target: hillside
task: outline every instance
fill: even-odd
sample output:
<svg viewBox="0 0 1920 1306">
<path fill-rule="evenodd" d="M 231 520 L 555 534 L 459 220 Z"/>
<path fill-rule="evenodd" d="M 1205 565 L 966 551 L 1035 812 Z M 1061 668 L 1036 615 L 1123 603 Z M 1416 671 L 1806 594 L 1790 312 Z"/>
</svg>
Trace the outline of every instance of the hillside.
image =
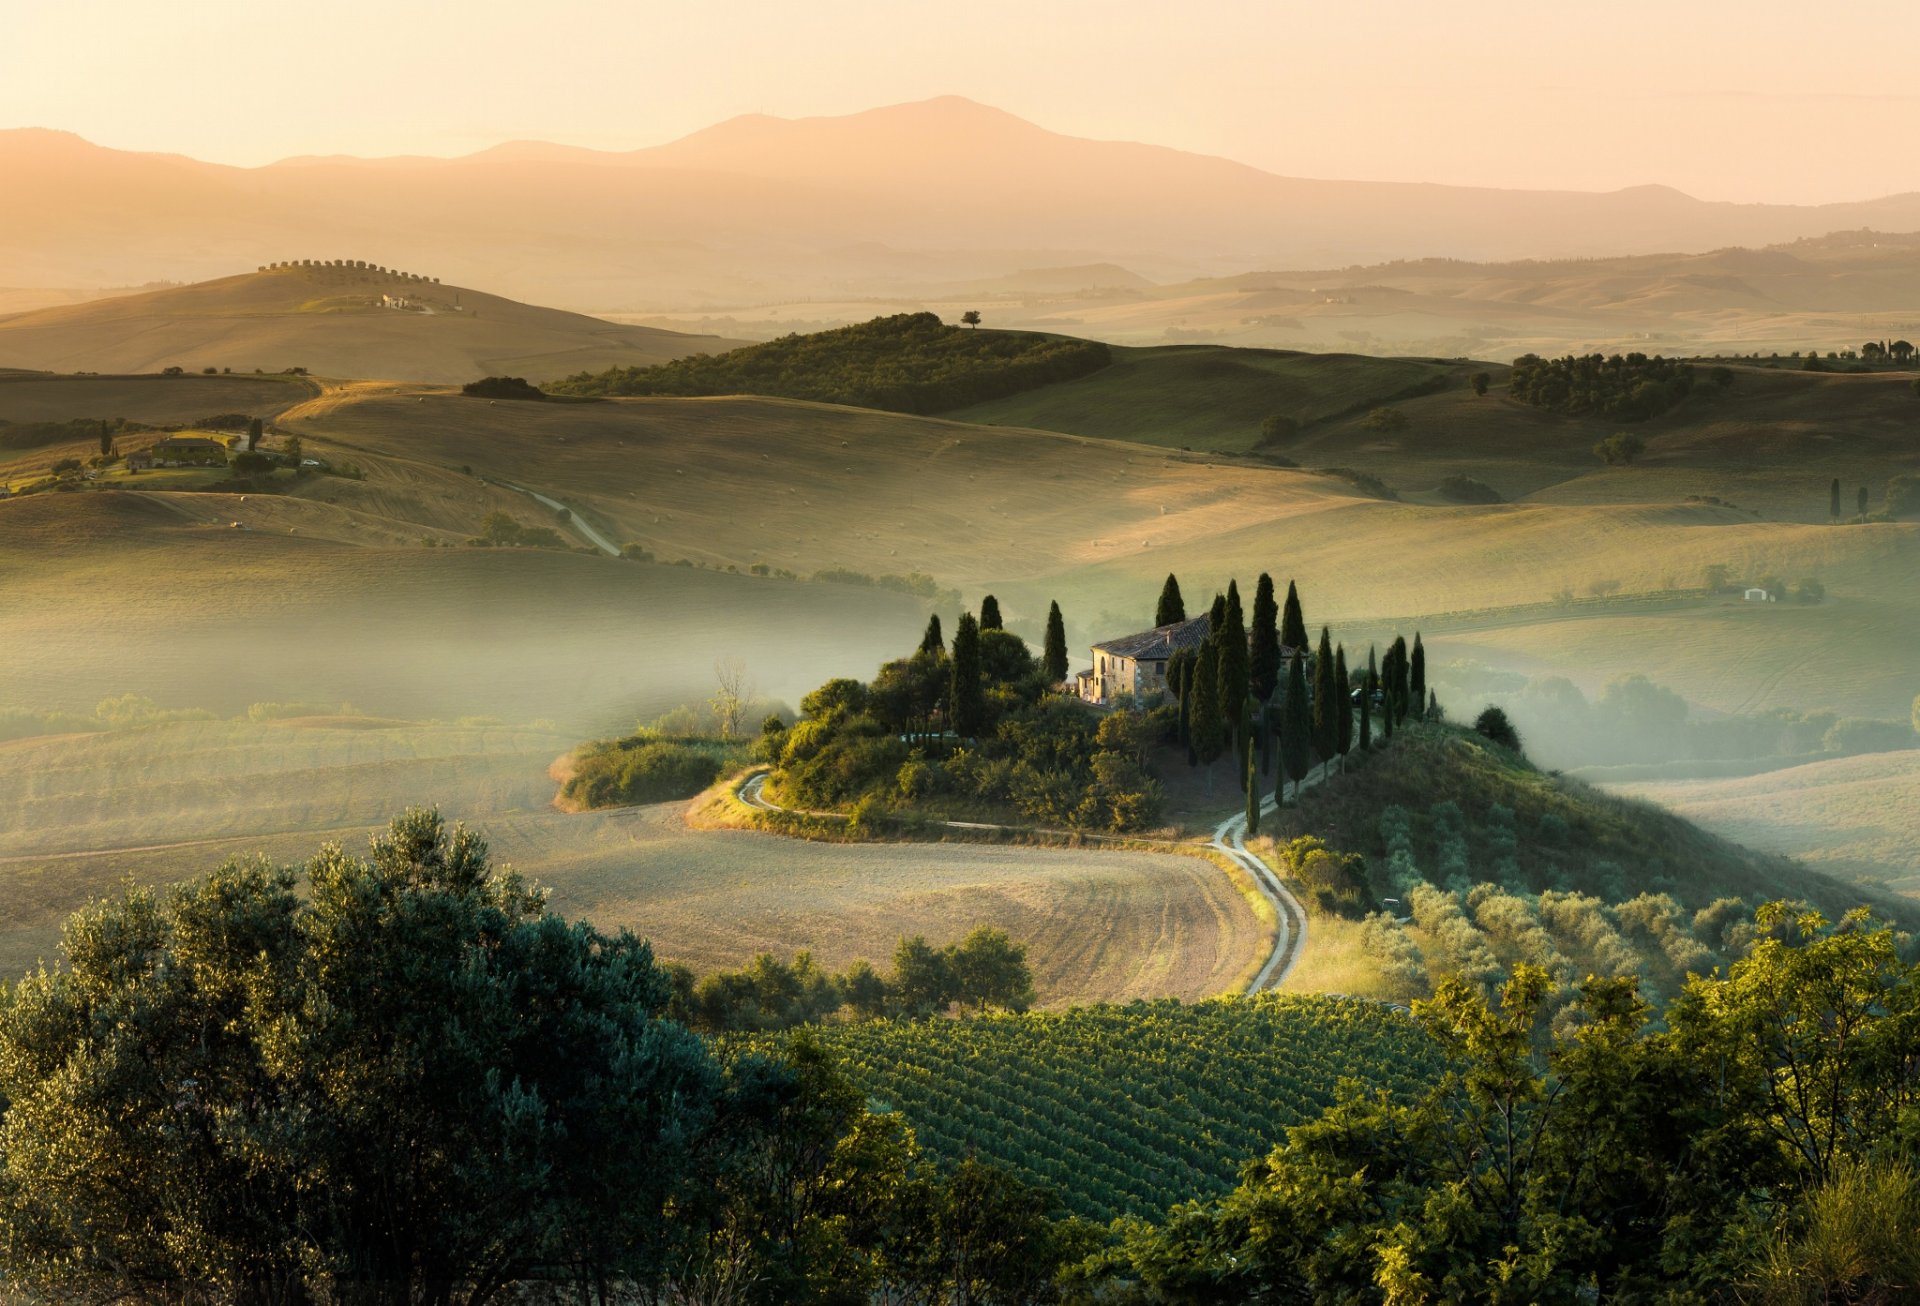
<svg viewBox="0 0 1920 1306">
<path fill-rule="evenodd" d="M 196 373 L 212 367 L 241 373 L 278 372 L 295 365 L 320 376 L 458 383 L 495 373 L 550 379 L 572 371 L 659 363 L 691 353 L 723 349 L 733 342 L 612 323 L 405 274 L 362 267 L 277 267 L 215 280 L 0 317 L 0 367 L 64 372 L 155 373 L 174 366 Z"/>
<path fill-rule="evenodd" d="M 1262 422 L 1275 415 L 1305 425 L 1408 396 L 1427 387 L 1465 384 L 1466 368 L 1412 360 L 1196 345 L 1174 345 L 1152 348 L 1115 348 L 1112 365 L 1087 376 L 948 411 L 947 417 L 986 424 L 1022 426 L 1166 446 L 1232 453 L 1281 445 L 1263 435 Z"/>
<path fill-rule="evenodd" d="M 1018 393 L 1095 372 L 1109 363 L 1108 347 L 1097 342 L 947 326 L 931 313 L 876 318 L 863 324 L 815 334 L 791 336 L 713 356 L 702 356 L 666 364 L 571 375 L 551 389 L 558 393 L 589 396 L 704 396 L 751 394 L 923 414 Z"/>
<path fill-rule="evenodd" d="M 1293 996 L 1262 996 L 1184 1005 L 1168 1002 L 943 1021 L 824 1026 L 815 1035 L 867 1097 L 902 1113 L 924 1148 L 949 1165 L 971 1154 L 1007 1166 L 1024 1179 L 1052 1188 L 1072 1212 L 1103 1223 L 1121 1216 L 1158 1218 L 1177 1202 L 1220 1195 L 1233 1187 L 1242 1166 L 1284 1141 L 1286 1127 L 1317 1117 L 1344 1078 L 1360 1079 L 1373 1088 L 1411 1095 L 1439 1071 L 1437 1056 L 1416 1024 L 1380 1003 Z"/>
<path fill-rule="evenodd" d="M 1920 893 L 1920 752 L 1903 751 L 1824 760 L 1739 778 L 1669 782 L 1640 782 L 1609 786 L 1623 794 L 1654 802 L 1719 835 L 1768 852 L 1794 857 L 1829 875 L 1906 894 Z"/>
<path fill-rule="evenodd" d="M 751 114 L 652 148 L 605 152 L 528 142 L 452 159 L 299 158 L 250 169 L 106 149 L 61 132 L 16 129 L 0 137 L 0 166 L 14 201 L 0 217 L 0 284 L 22 286 L 128 285 L 153 279 L 200 280 L 304 250 L 359 249 L 395 266 L 430 267 L 449 282 L 490 285 L 523 300 L 610 309 L 897 294 L 903 281 L 990 280 L 1042 260 L 1079 265 L 1114 261 L 1164 282 L 1262 268 L 1337 268 L 1401 258 L 1512 259 L 1713 250 L 1870 227 L 1887 232 L 1920 229 L 1920 203 L 1912 195 L 1811 207 L 1712 204 L 1657 185 L 1596 194 L 1289 178 L 1223 159 L 1143 144 L 1073 138 L 955 96 L 834 117 L 787 120 Z"/>
<path fill-rule="evenodd" d="M 1804 897 L 1835 918 L 1863 899 L 1856 888 L 1773 855 L 1755 852 L 1712 835 L 1660 807 L 1604 793 L 1577 781 L 1547 772 L 1459 727 L 1415 725 L 1343 777 L 1309 790 L 1282 811 L 1271 834 L 1282 839 L 1313 833 L 1337 848 L 1366 855 L 1370 885 L 1377 897 L 1396 892 L 1390 874 L 1393 827 L 1381 814 L 1396 808 L 1407 815 L 1408 852 L 1427 879 L 1442 885 L 1452 876 L 1505 882 L 1522 892 L 1573 891 L 1616 903 L 1642 892 L 1668 893 L 1691 912 L 1722 898 Z M 1870 901 L 1896 909 L 1897 900 L 1879 894 Z"/>
</svg>

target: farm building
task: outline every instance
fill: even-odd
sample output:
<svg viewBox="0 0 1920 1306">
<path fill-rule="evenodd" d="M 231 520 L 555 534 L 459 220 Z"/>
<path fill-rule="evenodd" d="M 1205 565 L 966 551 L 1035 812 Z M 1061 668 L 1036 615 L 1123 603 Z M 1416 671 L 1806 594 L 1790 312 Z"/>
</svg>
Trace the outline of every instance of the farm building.
<svg viewBox="0 0 1920 1306">
<path fill-rule="evenodd" d="M 1747 588 L 1744 592 L 1744 600 L 1751 602 L 1774 602 L 1774 595 L 1767 589 L 1755 586 Z"/>
<path fill-rule="evenodd" d="M 229 449 L 224 443 L 210 438 L 181 436 L 162 439 L 149 450 L 153 465 L 167 467 L 198 466 L 225 466 Z"/>
<path fill-rule="evenodd" d="M 1187 621 L 1092 645 L 1092 667 L 1077 674 L 1075 686 L 1078 696 L 1088 703 L 1105 704 L 1122 694 L 1145 698 L 1164 692 L 1167 662 L 1178 649 L 1198 649 L 1209 632 L 1209 617 L 1203 614 Z"/>
<path fill-rule="evenodd" d="M 126 454 L 125 465 L 130 472 L 134 472 L 151 469 L 155 464 L 154 456 L 150 450 L 140 450 Z"/>
</svg>

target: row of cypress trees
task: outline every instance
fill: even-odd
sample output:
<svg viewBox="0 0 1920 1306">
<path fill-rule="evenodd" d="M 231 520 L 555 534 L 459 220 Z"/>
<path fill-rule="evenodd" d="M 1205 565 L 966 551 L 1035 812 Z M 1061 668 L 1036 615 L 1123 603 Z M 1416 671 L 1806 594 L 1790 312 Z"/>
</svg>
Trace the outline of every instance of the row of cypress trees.
<svg viewBox="0 0 1920 1306">
<path fill-rule="evenodd" d="M 987 712 L 980 648 L 981 632 L 1004 629 L 1003 618 L 995 595 L 984 596 L 978 615 L 962 612 L 948 653 L 938 613 L 931 615 L 919 647 L 919 653 L 935 658 L 946 656 L 948 677 L 946 701 L 950 727 L 959 737 L 976 738 L 985 729 Z M 1056 600 L 1050 604 L 1040 665 L 1050 685 L 1064 681 L 1068 672 L 1068 655 L 1063 617 Z"/>
<path fill-rule="evenodd" d="M 1397 636 L 1382 660 L 1371 646 L 1362 680 L 1357 738 L 1351 705 L 1355 683 L 1343 645 L 1336 646 L 1324 625 L 1316 649 L 1310 645 L 1296 583 L 1290 581 L 1284 607 L 1276 603 L 1272 576 L 1263 572 L 1258 579 L 1249 630 L 1236 581 L 1212 601 L 1208 632 L 1198 649 L 1177 651 L 1169 661 L 1166 680 L 1179 705 L 1179 734 L 1192 765 L 1211 764 L 1231 749 L 1247 800 L 1250 832 L 1258 827 L 1259 776 L 1273 774 L 1277 760 L 1276 798 L 1283 799 L 1290 779 L 1297 793 L 1317 757 L 1323 763 L 1372 748 L 1376 706 L 1386 738 L 1410 715 L 1420 718 L 1436 707 L 1426 683 L 1424 646 L 1417 631 L 1412 644 Z M 1177 576 L 1168 575 L 1156 608 L 1156 627 L 1177 624 L 1188 619 Z"/>
</svg>

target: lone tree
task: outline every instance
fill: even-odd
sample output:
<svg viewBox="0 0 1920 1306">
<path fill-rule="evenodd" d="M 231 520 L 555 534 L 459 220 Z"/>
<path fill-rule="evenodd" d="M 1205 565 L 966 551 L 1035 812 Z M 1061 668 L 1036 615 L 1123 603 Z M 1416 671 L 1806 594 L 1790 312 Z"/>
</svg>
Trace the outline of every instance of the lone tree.
<svg viewBox="0 0 1920 1306">
<path fill-rule="evenodd" d="M 977 329 L 983 319 L 979 310 L 966 310 L 961 317 L 961 322 L 971 328 Z"/>
<path fill-rule="evenodd" d="M 264 432 L 264 425 L 262 419 L 256 417 L 250 421 L 247 436 L 247 451 L 252 452 L 256 451 Z"/>
<path fill-rule="evenodd" d="M 1283 797 L 1284 784 L 1289 778 L 1294 782 L 1296 799 L 1301 785 L 1310 768 L 1312 745 L 1312 727 L 1304 667 L 1304 657 L 1294 657 L 1290 662 L 1281 726 L 1280 751 L 1281 768 L 1276 793 L 1277 800 Z"/>
<path fill-rule="evenodd" d="M 979 625 L 971 613 L 962 613 L 952 646 L 950 677 L 951 726 L 955 733 L 963 738 L 974 738 L 983 732 L 986 722 L 986 707 L 981 671 Z"/>
<path fill-rule="evenodd" d="M 101 420 L 98 438 L 99 448 L 99 455 L 103 458 L 111 457 L 113 450 L 113 441 L 110 423 L 105 420 Z"/>
<path fill-rule="evenodd" d="M 1067 645 L 1063 619 L 1059 604 L 1055 601 L 1050 604 L 1043 646 L 1043 668 L 1050 683 L 1059 684 L 1066 680 L 1069 670 Z"/>
<path fill-rule="evenodd" d="M 1277 604 L 1271 575 L 1263 572 L 1259 577 L 1251 613 L 1251 644 L 1249 658 L 1250 691 L 1256 703 L 1263 705 L 1270 701 L 1277 687 L 1281 659 Z"/>
<path fill-rule="evenodd" d="M 980 605 L 979 627 L 982 631 L 1004 629 L 1000 610 L 996 597 L 990 594 L 984 597 Z"/>
<path fill-rule="evenodd" d="M 710 702 L 721 738 L 732 739 L 739 733 L 741 723 L 754 691 L 749 681 L 745 663 L 737 657 L 724 657 L 715 662 L 716 691 Z"/>
<path fill-rule="evenodd" d="M 1176 576 L 1170 573 L 1167 577 L 1157 603 L 1154 624 L 1156 628 L 1183 622 L 1187 619 L 1182 595 Z"/>
<path fill-rule="evenodd" d="M 1296 652 L 1303 653 L 1309 648 L 1308 638 L 1296 585 L 1291 579 L 1284 607 L 1280 631 L 1280 640 L 1283 646 Z"/>
<path fill-rule="evenodd" d="M 1645 440 L 1637 434 L 1629 432 L 1619 432 L 1606 438 L 1593 446 L 1593 452 L 1611 466 L 1630 466 L 1646 447 Z"/>
<path fill-rule="evenodd" d="M 1491 374 L 1483 370 L 1474 373 L 1469 380 L 1474 394 L 1482 397 L 1487 394 L 1491 383 Z"/>
<path fill-rule="evenodd" d="M 931 614 L 919 648 L 920 652 L 928 654 L 940 654 L 944 652 L 945 647 L 939 614 Z"/>
<path fill-rule="evenodd" d="M 1836 521 L 1841 517 L 1841 506 L 1842 492 L 1840 479 L 1836 477 L 1831 480 L 1830 493 L 1830 519 Z"/>
<path fill-rule="evenodd" d="M 1496 706 L 1489 706 L 1482 711 L 1475 722 L 1474 728 L 1476 732 L 1490 741 L 1516 753 L 1522 752 L 1522 744 L 1518 732 L 1502 709 Z"/>
</svg>

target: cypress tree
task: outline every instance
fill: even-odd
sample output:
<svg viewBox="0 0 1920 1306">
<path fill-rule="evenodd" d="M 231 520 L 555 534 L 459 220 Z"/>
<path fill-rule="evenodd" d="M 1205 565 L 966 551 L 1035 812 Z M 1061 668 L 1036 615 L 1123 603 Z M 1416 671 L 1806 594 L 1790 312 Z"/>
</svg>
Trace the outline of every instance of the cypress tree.
<svg viewBox="0 0 1920 1306">
<path fill-rule="evenodd" d="M 1429 689 L 1425 715 L 1426 720 L 1436 721 L 1440 720 L 1441 710 L 1437 700 L 1437 693 Z"/>
<path fill-rule="evenodd" d="M 1062 614 L 1057 601 L 1050 603 L 1043 648 L 1043 668 L 1050 682 L 1058 684 L 1066 680 L 1069 668 L 1067 644 Z"/>
<path fill-rule="evenodd" d="M 1280 630 L 1280 641 L 1283 646 L 1304 654 L 1310 647 L 1295 583 L 1290 580 Z"/>
<path fill-rule="evenodd" d="M 1329 630 L 1324 625 L 1315 659 L 1312 704 L 1312 738 L 1314 750 L 1323 762 L 1331 759 L 1337 751 L 1337 713 L 1334 658 Z"/>
<path fill-rule="evenodd" d="M 921 653 L 938 654 L 944 651 L 944 641 L 939 615 L 935 612 L 930 618 L 919 647 Z"/>
<path fill-rule="evenodd" d="M 1189 713 L 1190 743 L 1195 757 L 1199 763 L 1210 764 L 1219 756 L 1225 745 L 1223 721 L 1218 702 L 1218 649 L 1210 635 L 1203 643 L 1189 677 L 1192 703 Z"/>
<path fill-rule="evenodd" d="M 983 598 L 980 609 L 979 622 L 980 631 L 1004 629 L 1000 609 L 995 597 L 990 594 Z"/>
<path fill-rule="evenodd" d="M 1209 612 L 1209 633 L 1217 636 L 1221 630 L 1226 618 L 1226 596 L 1221 593 L 1216 593 Z"/>
<path fill-rule="evenodd" d="M 1869 491 L 1867 485 L 1863 485 L 1858 488 L 1857 499 L 1858 514 L 1863 517 L 1869 512 Z"/>
<path fill-rule="evenodd" d="M 1271 699 L 1277 687 L 1280 664 L 1278 613 L 1273 582 L 1269 574 L 1263 572 L 1259 577 L 1251 613 L 1249 667 L 1250 692 L 1257 703 L 1264 704 Z"/>
<path fill-rule="evenodd" d="M 1187 619 L 1184 604 L 1176 576 L 1170 573 L 1166 579 L 1157 604 L 1154 624 L 1156 628 L 1183 622 Z"/>
<path fill-rule="evenodd" d="M 113 443 L 109 421 L 101 420 L 98 438 L 99 444 L 99 453 L 102 458 L 111 456 Z"/>
<path fill-rule="evenodd" d="M 1303 658 L 1297 657 L 1290 662 L 1281 727 L 1280 750 L 1282 780 L 1293 779 L 1297 798 L 1300 784 L 1310 769 L 1312 742 L 1312 730 Z"/>
<path fill-rule="evenodd" d="M 1258 832 L 1261 792 L 1249 733 L 1248 742 L 1243 754 L 1242 778 L 1246 797 L 1246 837 L 1251 838 Z"/>
<path fill-rule="evenodd" d="M 1424 720 L 1427 695 L 1426 672 L 1426 658 L 1420 634 L 1417 630 L 1410 657 L 1410 700 L 1414 714 Z"/>
<path fill-rule="evenodd" d="M 1831 482 L 1830 493 L 1830 518 L 1837 521 L 1841 514 L 1841 480 L 1836 476 Z"/>
<path fill-rule="evenodd" d="M 1364 753 L 1372 750 L 1372 735 L 1373 696 L 1379 679 L 1375 649 L 1370 644 L 1367 670 L 1362 683 L 1361 712 L 1359 748 Z"/>
<path fill-rule="evenodd" d="M 1386 654 L 1381 658 L 1380 677 L 1381 710 L 1385 738 L 1390 739 L 1395 735 L 1396 717 L 1394 696 L 1395 692 L 1396 673 L 1394 666 L 1396 646 L 1391 644 Z"/>
<path fill-rule="evenodd" d="M 1336 727 L 1335 750 L 1342 760 L 1342 769 L 1344 773 L 1344 759 L 1353 747 L 1353 724 L 1351 706 L 1352 689 L 1343 645 L 1335 650 L 1335 693 L 1338 705 L 1335 721 Z"/>
<path fill-rule="evenodd" d="M 1396 725 L 1405 719 L 1409 706 L 1408 702 L 1410 673 L 1408 649 L 1404 637 L 1396 637 L 1389 654 L 1392 670 L 1389 680 L 1389 707 Z"/>
<path fill-rule="evenodd" d="M 1231 581 L 1226 597 L 1224 621 L 1219 640 L 1221 664 L 1221 708 L 1224 718 L 1237 727 L 1244 720 L 1246 713 L 1245 705 L 1249 687 L 1249 646 L 1242 608 L 1236 584 Z"/>
<path fill-rule="evenodd" d="M 1274 728 L 1273 723 L 1274 705 L 1269 701 L 1256 706 L 1260 750 L 1259 761 L 1261 775 L 1271 775 L 1273 767 Z"/>
<path fill-rule="evenodd" d="M 985 727 L 985 700 L 981 677 L 978 624 L 971 613 L 963 613 L 958 624 L 951 654 L 950 681 L 951 727 L 961 738 L 976 738 Z"/>
<path fill-rule="evenodd" d="M 249 425 L 247 441 L 247 451 L 252 452 L 256 451 L 263 434 L 263 423 L 261 419 L 253 418 Z"/>
</svg>

